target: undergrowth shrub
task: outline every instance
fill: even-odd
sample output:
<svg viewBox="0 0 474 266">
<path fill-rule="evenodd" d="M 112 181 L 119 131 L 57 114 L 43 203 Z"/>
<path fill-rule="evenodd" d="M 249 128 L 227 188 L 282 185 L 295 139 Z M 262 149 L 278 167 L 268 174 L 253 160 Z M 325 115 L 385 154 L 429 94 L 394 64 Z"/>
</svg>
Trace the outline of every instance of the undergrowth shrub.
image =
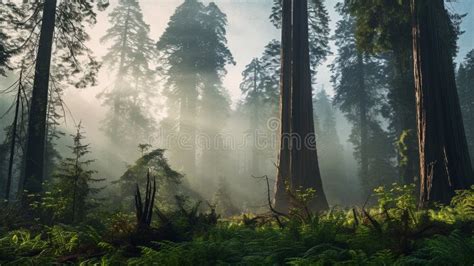
<svg viewBox="0 0 474 266">
<path fill-rule="evenodd" d="M 96 226 L 85 225 L 77 226 L 56 225 L 30 229 L 6 230 L 0 233 L 0 264 L 23 265 L 77 264 L 86 265 L 470 265 L 474 264 L 473 211 L 474 188 L 458 192 L 450 205 L 427 211 L 417 209 L 412 185 L 394 185 L 390 187 L 376 189 L 377 204 L 370 208 L 356 208 L 349 210 L 334 208 L 324 214 L 314 214 L 304 217 L 282 217 L 279 222 L 271 216 L 245 215 L 240 219 L 219 220 L 213 208 L 204 212 L 199 203 L 179 196 L 175 209 L 162 213 L 166 219 L 155 219 L 151 226 L 150 236 L 146 241 L 132 242 L 145 233 L 136 230 L 136 217 L 130 213 L 103 213 L 96 221 L 102 221 L 102 225 Z M 260 217 L 262 222 L 251 222 Z"/>
</svg>

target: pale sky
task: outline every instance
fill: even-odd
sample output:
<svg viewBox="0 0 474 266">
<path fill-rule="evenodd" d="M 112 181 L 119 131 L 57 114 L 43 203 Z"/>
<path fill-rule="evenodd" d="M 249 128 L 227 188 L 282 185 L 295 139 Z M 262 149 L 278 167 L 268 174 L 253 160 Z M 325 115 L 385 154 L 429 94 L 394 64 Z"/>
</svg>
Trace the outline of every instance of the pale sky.
<svg viewBox="0 0 474 266">
<path fill-rule="evenodd" d="M 272 26 L 268 18 L 270 14 L 273 0 L 216 0 L 214 1 L 228 17 L 227 37 L 229 46 L 237 65 L 227 65 L 228 74 L 224 77 L 224 86 L 228 91 L 234 104 L 240 97 L 239 85 L 242 78 L 241 73 L 246 65 L 255 57 L 260 57 L 265 46 L 271 39 L 280 39 L 280 32 Z M 115 73 L 111 72 L 106 68 L 102 68 L 98 86 L 81 91 L 69 90 L 65 99 L 77 120 L 87 116 L 88 122 L 99 126 L 98 122 L 104 117 L 97 117 L 90 122 L 91 115 L 102 116 L 104 110 L 95 96 L 114 81 Z M 145 22 L 151 26 L 151 39 L 158 40 L 165 29 L 170 17 L 178 6 L 185 0 L 140 0 Z M 90 30 L 91 40 L 89 44 L 95 55 L 99 58 L 103 56 L 107 50 L 107 45 L 99 42 L 100 37 L 104 35 L 106 30 L 109 26 L 107 14 L 117 5 L 118 0 L 110 0 L 110 5 L 105 12 L 98 12 L 98 23 Z M 474 0 L 457 0 L 457 2 L 447 4 L 448 8 L 460 13 L 469 13 L 463 23 L 463 29 L 470 28 L 474 25 Z M 329 93 L 333 94 L 330 78 L 330 72 L 326 66 L 334 60 L 335 54 L 333 54 L 319 67 L 316 80 L 318 89 L 322 84 Z M 474 48 L 474 33 L 471 29 L 462 35 L 460 41 L 460 51 L 457 62 L 470 50 Z M 326 0 L 326 6 L 329 12 L 330 20 L 331 36 L 334 31 L 336 22 L 340 19 L 339 15 L 335 12 L 334 7 L 339 0 Z M 331 42 L 331 51 L 335 53 L 336 48 Z M 89 106 L 85 111 L 84 105 Z M 203 3 L 211 2 L 207 0 Z"/>
</svg>

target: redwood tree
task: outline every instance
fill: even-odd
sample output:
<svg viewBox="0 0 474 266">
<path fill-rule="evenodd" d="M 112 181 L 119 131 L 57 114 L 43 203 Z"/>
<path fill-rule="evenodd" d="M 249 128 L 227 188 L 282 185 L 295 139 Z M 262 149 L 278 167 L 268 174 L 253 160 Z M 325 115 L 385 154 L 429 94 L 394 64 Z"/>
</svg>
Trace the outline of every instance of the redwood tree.
<svg viewBox="0 0 474 266">
<path fill-rule="evenodd" d="M 290 145 L 288 136 L 289 136 L 291 129 L 290 118 L 291 120 L 291 79 L 292 69 L 291 65 L 292 44 L 292 31 L 291 27 L 292 21 L 292 0 L 283 0 L 281 49 L 280 100 L 280 135 L 281 135 L 278 167 L 276 184 L 274 202 L 275 208 L 279 210 L 287 210 L 289 206 L 289 200 L 286 191 L 286 185 L 289 181 L 290 171 Z"/>
<path fill-rule="evenodd" d="M 413 57 L 416 93 L 421 187 L 420 194 L 420 206 L 426 206 L 434 202 L 449 203 L 456 190 L 468 188 L 472 183 L 473 173 L 464 129 L 456 86 L 453 59 L 454 52 L 453 45 L 453 25 L 445 8 L 443 0 L 411 0 L 411 8 L 413 19 L 412 31 L 413 35 Z"/>
<path fill-rule="evenodd" d="M 314 130 L 311 77 L 309 51 L 308 20 L 308 9 L 307 0 L 299 0 L 295 1 L 283 1 L 282 49 L 282 77 L 281 115 L 282 131 L 279 169 L 277 179 L 277 186 L 275 198 L 275 208 L 286 211 L 288 205 L 285 181 L 288 181 L 288 188 L 293 194 L 297 190 L 316 189 L 316 196 L 309 204 L 310 210 L 319 211 L 328 209 L 328 204 L 323 190 L 316 148 L 316 138 Z"/>
</svg>

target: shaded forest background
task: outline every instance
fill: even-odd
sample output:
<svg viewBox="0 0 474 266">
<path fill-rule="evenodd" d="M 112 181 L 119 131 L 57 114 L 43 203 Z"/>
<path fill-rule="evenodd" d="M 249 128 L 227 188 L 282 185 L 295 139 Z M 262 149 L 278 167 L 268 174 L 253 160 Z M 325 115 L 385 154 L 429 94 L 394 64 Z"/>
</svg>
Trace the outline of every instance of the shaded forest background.
<svg viewBox="0 0 474 266">
<path fill-rule="evenodd" d="M 186 28 L 184 33 L 171 22 L 193 24 L 186 13 L 182 14 L 175 8 L 182 3 L 178 1 L 165 1 L 156 6 L 150 1 L 139 2 L 139 6 L 133 7 L 129 23 L 139 30 L 129 37 L 129 47 L 125 60 L 119 61 L 121 51 L 119 25 L 128 16 L 125 1 L 111 1 L 111 5 L 103 11 L 97 12 L 96 25 L 83 27 L 90 37 L 84 40 L 90 54 L 102 63 L 95 85 L 75 90 L 65 82 L 60 84 L 49 113 L 51 127 L 49 131 L 46 176 L 55 174 L 55 168 L 69 153 L 67 146 L 72 144 L 69 134 L 74 134 L 76 125 L 81 124 L 91 151 L 92 167 L 97 178 L 104 179 L 113 193 L 118 193 L 120 186 L 115 183 L 142 155 L 156 148 L 163 148 L 172 168 L 183 174 L 186 187 L 211 201 L 226 189 L 231 202 L 238 203 L 242 211 L 253 211 L 266 207 L 265 185 L 251 177 L 267 175 L 275 179 L 278 142 L 279 27 L 272 1 L 251 1 L 242 4 L 229 1 L 198 4 L 194 8 L 208 13 L 208 17 L 196 17 L 221 28 L 214 43 L 208 42 L 209 51 L 202 58 L 216 57 L 215 62 L 197 67 L 199 81 L 193 85 L 199 87 L 196 95 L 179 94 L 183 84 L 180 75 L 189 69 L 175 71 L 176 63 L 163 52 L 173 48 L 180 36 L 208 40 L 210 36 L 196 34 L 200 29 Z M 352 87 L 344 87 L 342 64 L 358 54 L 355 50 L 355 26 L 350 14 L 336 7 L 338 1 L 326 1 L 323 6 L 316 6 L 312 14 L 314 28 L 310 28 L 312 50 L 311 60 L 313 83 L 314 118 L 322 176 L 325 190 L 331 205 L 362 203 L 373 188 L 397 182 L 403 183 L 404 157 L 403 150 L 416 145 L 409 129 L 397 127 L 398 119 L 396 96 L 391 95 L 391 90 L 396 84 L 387 82 L 393 74 L 394 61 L 388 53 L 364 58 L 370 80 L 370 98 L 367 112 L 369 140 L 361 144 L 356 95 L 351 95 Z M 468 138 L 472 150 L 472 121 L 469 117 L 472 93 L 469 89 L 470 70 L 473 54 L 469 53 L 474 36 L 469 29 L 473 19 L 470 13 L 474 4 L 467 0 L 447 3 L 448 9 L 454 14 L 468 14 L 462 18 L 456 61 L 459 67 L 459 89 Z M 173 137 L 184 132 L 204 142 L 185 149 L 177 146 Z M 3 152 L 7 152 L 9 126 L 14 116 L 10 111 L 2 119 L 0 137 L 4 141 Z M 15 90 L 2 94 L 0 109 L 2 114 L 11 109 Z M 18 78 L 18 74 L 8 73 L 0 82 L 7 89 Z M 194 105 L 185 110 L 175 102 L 187 96 Z M 193 47 L 195 53 L 201 53 L 205 47 Z M 19 175 L 21 171 L 18 166 L 14 174 Z M 361 157 L 361 149 L 365 150 L 365 157 Z"/>
</svg>

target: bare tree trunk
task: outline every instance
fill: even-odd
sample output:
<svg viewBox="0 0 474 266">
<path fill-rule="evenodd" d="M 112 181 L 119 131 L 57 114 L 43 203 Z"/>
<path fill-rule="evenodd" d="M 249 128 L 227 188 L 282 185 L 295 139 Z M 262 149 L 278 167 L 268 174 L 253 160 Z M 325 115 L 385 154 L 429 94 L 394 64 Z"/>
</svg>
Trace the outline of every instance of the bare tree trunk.
<svg viewBox="0 0 474 266">
<path fill-rule="evenodd" d="M 47 111 L 50 68 L 51 63 L 53 39 L 55 26 L 56 8 L 57 0 L 49 0 L 44 2 L 38 52 L 36 57 L 35 74 L 28 123 L 28 135 L 25 159 L 25 184 L 24 188 L 30 193 L 38 193 L 42 191 L 42 187 L 44 163 Z"/>
<path fill-rule="evenodd" d="M 289 207 L 289 198 L 286 192 L 286 185 L 290 180 L 290 147 L 291 119 L 291 99 L 292 49 L 292 0 L 283 0 L 282 23 L 281 59 L 280 88 L 280 145 L 279 158 L 277 173 L 277 178 L 275 187 L 274 208 L 281 212 L 287 211 Z"/>
<path fill-rule="evenodd" d="M 324 192 L 320 172 L 316 144 L 316 137 L 314 129 L 311 74 L 310 70 L 309 49 L 308 22 L 308 4 L 307 0 L 297 0 L 293 2 L 293 48 L 292 99 L 291 105 L 292 113 L 292 133 L 300 139 L 293 138 L 292 155 L 290 162 L 290 170 L 293 190 L 300 188 L 305 189 L 312 188 L 316 190 L 316 196 L 309 204 L 310 209 L 314 211 L 328 210 L 328 203 Z"/>
<path fill-rule="evenodd" d="M 421 181 L 420 194 L 420 206 L 426 206 L 435 202 L 448 203 L 456 190 L 468 188 L 473 182 L 473 173 L 464 130 L 455 80 L 452 52 L 449 44 L 451 40 L 449 34 L 449 18 L 444 6 L 444 0 L 411 0 L 413 21 L 412 31 L 413 35 L 413 50 L 414 72 L 416 92 L 418 136 L 419 142 L 420 176 Z"/>
</svg>

